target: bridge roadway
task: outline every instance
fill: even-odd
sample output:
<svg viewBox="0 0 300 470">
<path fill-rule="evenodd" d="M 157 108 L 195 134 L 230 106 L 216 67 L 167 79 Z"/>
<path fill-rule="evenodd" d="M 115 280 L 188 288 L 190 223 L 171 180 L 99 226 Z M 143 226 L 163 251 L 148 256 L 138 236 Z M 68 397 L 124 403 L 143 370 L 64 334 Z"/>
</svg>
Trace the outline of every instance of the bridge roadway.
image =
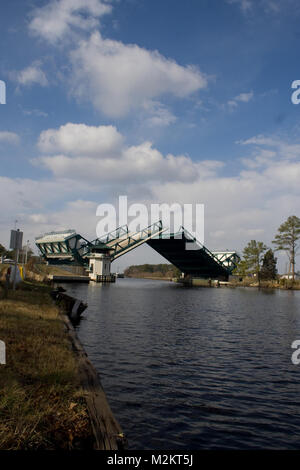
<svg viewBox="0 0 300 470">
<path fill-rule="evenodd" d="M 159 238 L 155 237 L 147 241 L 147 244 L 186 275 L 190 275 L 194 277 L 218 279 L 223 280 L 227 280 L 235 267 L 238 260 L 238 255 L 234 252 L 228 252 L 228 256 L 222 262 L 218 258 L 217 253 L 210 252 L 207 248 L 196 241 L 184 230 L 180 239 L 177 235 L 172 235 L 168 238 L 163 236 Z"/>
</svg>

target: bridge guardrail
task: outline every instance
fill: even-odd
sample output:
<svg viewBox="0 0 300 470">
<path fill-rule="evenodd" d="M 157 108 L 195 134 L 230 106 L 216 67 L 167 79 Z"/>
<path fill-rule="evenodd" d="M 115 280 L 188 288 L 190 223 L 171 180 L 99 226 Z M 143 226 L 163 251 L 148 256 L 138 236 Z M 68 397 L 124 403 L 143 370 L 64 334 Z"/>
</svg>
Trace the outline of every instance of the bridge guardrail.
<svg viewBox="0 0 300 470">
<path fill-rule="evenodd" d="M 183 233 L 188 235 L 190 237 L 185 237 L 191 239 L 196 243 L 201 246 L 202 249 L 220 265 L 222 268 L 231 273 L 231 270 L 220 260 L 207 248 L 201 243 L 187 230 L 182 226 L 181 225 L 180 230 L 182 229 Z"/>
</svg>

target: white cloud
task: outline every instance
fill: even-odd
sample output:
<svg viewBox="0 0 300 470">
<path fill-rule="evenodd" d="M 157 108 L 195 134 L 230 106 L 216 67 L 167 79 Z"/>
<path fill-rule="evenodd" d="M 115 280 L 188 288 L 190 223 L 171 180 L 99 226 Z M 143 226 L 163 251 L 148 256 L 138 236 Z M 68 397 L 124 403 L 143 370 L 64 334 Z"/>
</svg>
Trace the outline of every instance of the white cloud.
<svg viewBox="0 0 300 470">
<path fill-rule="evenodd" d="M 249 102 L 253 97 L 253 93 L 252 91 L 248 93 L 242 93 L 235 97 L 234 99 L 239 102 Z"/>
<path fill-rule="evenodd" d="M 243 12 L 247 12 L 252 9 L 253 4 L 252 0 L 225 0 L 230 4 L 236 4 L 240 7 Z"/>
<path fill-rule="evenodd" d="M 299 216 L 300 198 L 300 148 L 296 144 L 292 145 L 276 136 L 272 137 L 256 136 L 246 141 L 251 148 L 252 155 L 247 162 L 248 170 L 243 168 L 236 177 L 215 174 L 207 178 L 194 180 L 189 183 L 171 181 L 152 185 L 152 199 L 170 203 L 179 199 L 182 203 L 205 203 L 205 243 L 211 249 L 242 249 L 251 238 L 259 239 L 271 246 L 271 242 L 280 224 L 290 215 L 295 214 Z M 287 154 L 284 149 L 291 149 Z"/>
<path fill-rule="evenodd" d="M 246 103 L 253 99 L 254 93 L 251 91 L 247 93 L 242 93 L 238 95 L 232 99 L 227 102 L 227 104 L 231 110 L 232 109 L 237 108 L 239 103 Z"/>
<path fill-rule="evenodd" d="M 255 149 L 259 149 L 259 153 L 261 154 L 263 148 L 270 147 L 264 152 L 273 152 L 279 158 L 283 160 L 292 160 L 298 158 L 299 160 L 300 152 L 300 144 L 296 143 L 291 143 L 287 141 L 283 140 L 276 136 L 275 137 L 271 136 L 258 135 L 243 141 L 239 141 L 236 143 L 247 146 L 250 145 L 255 145 Z"/>
<path fill-rule="evenodd" d="M 35 160 L 36 163 L 41 164 L 51 171 L 56 178 L 63 178 L 92 185 L 99 183 L 103 185 L 137 185 L 145 183 L 149 184 L 183 183 L 192 185 L 196 182 L 202 186 L 219 177 L 218 192 L 223 181 L 228 187 L 229 193 L 238 183 L 247 185 L 240 189 L 245 193 L 246 188 L 254 189 L 260 181 L 264 188 L 270 187 L 274 191 L 297 189 L 300 166 L 300 145 L 295 143 L 291 144 L 276 137 L 267 137 L 259 135 L 237 143 L 243 147 L 250 146 L 251 151 L 250 155 L 241 159 L 244 166 L 240 173 L 239 178 L 222 178 L 219 173 L 224 164 L 220 161 L 205 160 L 193 161 L 189 156 L 168 154 L 164 155 L 156 149 L 147 141 L 137 145 L 126 146 L 122 136 L 114 126 L 101 126 L 97 127 L 80 124 L 69 123 L 57 129 L 50 129 L 42 132 L 38 142 L 40 150 L 47 154 Z"/>
<path fill-rule="evenodd" d="M 7 131 L 0 131 L 0 142 L 6 142 L 12 144 L 18 144 L 20 140 L 19 136 L 16 133 Z"/>
<path fill-rule="evenodd" d="M 43 232 L 68 228 L 78 227 L 81 231 L 94 236 L 96 221 L 95 214 L 97 203 L 84 201 L 80 204 L 75 205 L 78 200 L 78 193 L 85 197 L 92 194 L 89 185 L 78 181 L 74 185 L 74 181 L 63 179 L 52 179 L 38 180 L 27 178 L 18 178 L 0 177 L 0 243 L 8 245 L 10 229 L 14 227 L 15 220 L 18 220 L 18 225 L 24 232 L 24 239 L 30 239 L 32 247 L 34 242 L 34 238 Z M 85 208 L 89 215 L 89 219 L 85 213 Z M 60 209 L 52 209 L 57 206 Z"/>
<path fill-rule="evenodd" d="M 78 180 L 82 179 L 88 181 L 92 184 L 99 183 L 106 185 L 121 183 L 126 184 L 135 184 L 148 183 L 155 181 L 194 181 L 198 176 L 207 177 L 214 173 L 218 168 L 222 167 L 222 163 L 211 161 L 205 161 L 194 163 L 188 156 L 174 156 L 170 154 L 165 157 L 158 151 L 152 147 L 151 142 L 145 142 L 137 146 L 130 147 L 122 152 L 118 158 L 104 158 L 76 157 L 62 155 L 48 156 L 42 157 L 38 160 L 57 177 L 63 177 Z"/>
<path fill-rule="evenodd" d="M 268 149 L 261 149 L 258 151 L 253 153 L 251 157 L 252 158 L 242 158 L 242 163 L 243 161 L 244 165 L 250 169 L 253 169 L 270 164 L 270 159 L 272 159 L 276 157 L 276 152 Z"/>
<path fill-rule="evenodd" d="M 236 143 L 244 145 L 250 145 L 254 144 L 260 146 L 270 146 L 272 147 L 277 146 L 282 142 L 277 138 L 271 137 L 267 137 L 261 134 L 250 138 L 243 141 L 237 141 Z"/>
<path fill-rule="evenodd" d="M 114 126 L 88 126 L 84 124 L 78 124 L 68 123 L 57 129 L 49 129 L 42 132 L 38 141 L 38 146 L 40 150 L 46 153 L 56 153 L 60 152 L 72 155 L 95 156 L 111 157 L 119 153 L 123 143 L 123 138 Z"/>
<path fill-rule="evenodd" d="M 101 126 L 97 127 L 78 124 L 68 123 L 57 130 L 51 129 L 42 132 L 38 142 L 38 146 L 42 152 L 56 154 L 52 156 L 43 156 L 35 162 L 41 163 L 57 177 L 63 177 L 80 181 L 84 180 L 93 183 L 99 182 L 106 184 L 126 183 L 158 181 L 192 181 L 199 177 L 209 177 L 222 167 L 222 162 L 208 161 L 193 162 L 188 156 L 182 155 L 176 156 L 169 154 L 165 156 L 152 146 L 151 142 L 144 142 L 138 145 L 128 147 L 124 145 L 123 138 L 116 128 L 111 126 Z"/>
<path fill-rule="evenodd" d="M 181 66 L 173 60 L 166 58 L 156 51 L 149 51 L 136 45 L 126 45 L 120 42 L 102 38 L 99 32 L 94 32 L 88 40 L 82 40 L 78 48 L 71 53 L 72 71 L 72 79 L 71 83 L 73 96 L 91 101 L 94 106 L 108 116 L 113 117 L 122 117 L 137 108 L 145 106 L 150 101 L 167 94 L 180 98 L 186 97 L 198 90 L 207 87 L 207 78 L 194 66 Z"/>
<path fill-rule="evenodd" d="M 77 191 L 84 191 L 84 185 L 78 182 L 75 187 L 74 182 L 65 179 L 56 180 L 50 179 L 42 180 L 38 180 L 27 178 L 11 178 L 0 176 L 0 191 L 1 189 L 0 201 L 1 221 L 4 222 L 9 219 L 13 220 L 18 219 L 23 215 L 27 217 L 27 214 L 37 211 L 42 211 L 46 209 L 47 204 L 51 205 L 58 202 L 65 197 L 73 197 Z"/>
<path fill-rule="evenodd" d="M 264 12 L 273 14 L 277 14 L 283 11 L 283 10 L 287 11 L 291 11 L 291 8 L 294 14 L 299 11 L 299 0 L 225 0 L 229 4 L 234 4 L 238 5 L 244 14 L 247 14 L 254 11 L 257 8 L 261 8 Z"/>
<path fill-rule="evenodd" d="M 161 101 L 164 96 L 169 95 L 178 98 L 184 98 L 201 89 L 206 88 L 208 79 L 196 66 L 191 65 L 181 66 L 171 59 L 163 56 L 157 51 L 147 50 L 135 44 L 125 44 L 121 42 L 103 38 L 99 31 L 101 17 L 113 11 L 109 0 L 54 0 L 44 6 L 33 11 L 29 29 L 34 34 L 61 48 L 67 45 L 74 49 L 66 48 L 65 53 L 70 62 L 71 72 L 69 76 L 69 92 L 78 99 L 91 102 L 93 106 L 107 116 L 115 118 L 123 117 L 136 110 L 143 112 L 145 117 L 144 121 L 149 127 L 160 126 L 167 126 L 175 122 L 176 118 L 172 113 Z M 37 63 L 18 73 L 17 80 L 22 84 L 30 84 L 34 82 L 46 85 L 48 80 Z"/>
<path fill-rule="evenodd" d="M 24 115 L 31 116 L 43 117 L 47 117 L 48 115 L 49 114 L 41 110 L 37 109 L 23 109 L 23 111 Z"/>
<path fill-rule="evenodd" d="M 50 211 L 46 216 L 43 212 L 36 212 L 30 215 L 28 219 L 28 224 L 33 224 L 35 231 L 35 236 L 50 231 L 57 231 L 69 229 L 76 229 L 78 233 L 89 238 L 91 240 L 96 238 L 96 224 L 98 220 L 96 217 L 96 211 L 98 203 L 88 200 L 76 199 L 73 201 L 68 201 L 62 209 Z M 39 232 L 37 233 L 37 227 L 39 227 Z"/>
<path fill-rule="evenodd" d="M 33 84 L 38 84 L 41 86 L 47 86 L 48 82 L 47 78 L 45 74 L 41 68 L 41 64 L 38 61 L 18 72 L 14 72 L 11 74 L 20 85 L 25 86 L 30 86 Z"/>
<path fill-rule="evenodd" d="M 99 18 L 104 15 L 111 12 L 111 7 L 106 0 L 54 0 L 40 8 L 36 8 L 33 12 L 33 17 L 29 25 L 29 29 L 34 35 L 39 36 L 53 44 L 67 36 L 74 30 L 89 30 L 93 29 L 99 25 Z"/>
<path fill-rule="evenodd" d="M 89 150 L 91 155 L 77 154 L 74 147 L 84 149 L 85 133 L 89 133 L 89 125 L 84 131 L 80 124 L 72 124 L 51 131 L 51 135 L 44 131 L 42 140 L 45 150 L 55 152 L 40 159 L 53 174 L 53 178 L 42 181 L 0 178 L 0 236 L 8 238 L 7 227 L 12 226 L 14 220 L 18 219 L 28 238 L 35 236 L 44 231 L 74 228 L 84 236 L 91 239 L 95 236 L 97 203 L 114 202 L 119 194 L 129 194 L 129 204 L 134 202 L 157 203 L 205 203 L 205 243 L 211 250 L 236 249 L 241 250 L 251 238 L 256 238 L 270 245 L 278 227 L 290 215 L 299 215 L 300 199 L 300 149 L 297 143 L 292 143 L 277 136 L 255 136 L 239 143 L 244 152 L 248 152 L 247 158 L 253 165 L 244 166 L 236 176 L 221 173 L 222 163 L 202 160 L 196 163 L 186 156 L 163 155 L 148 142 L 128 147 L 123 142 L 117 153 L 107 158 L 101 148 L 95 147 Z M 76 125 L 82 141 L 66 142 L 65 137 L 72 129 L 72 135 L 76 135 Z M 57 151 L 68 148 L 69 152 L 65 155 L 55 155 Z M 134 253 L 129 262 L 134 262 Z"/>
<path fill-rule="evenodd" d="M 150 127 L 164 127 L 169 125 L 175 122 L 177 118 L 169 109 L 161 103 L 156 101 L 150 101 L 144 103 L 144 108 L 146 116 L 145 121 L 146 125 Z"/>
<path fill-rule="evenodd" d="M 300 199 L 299 179 L 300 175 L 300 149 L 296 143 L 292 145 L 278 137 L 256 136 L 239 143 L 244 148 L 250 148 L 250 156 L 241 163 L 245 164 L 237 176 L 225 176 L 220 173 L 222 162 L 202 160 L 194 163 L 188 156 L 163 155 L 148 142 L 129 147 L 123 146 L 119 154 L 113 158 L 106 158 L 102 155 L 90 157 L 71 155 L 58 155 L 42 157 L 40 161 L 52 172 L 55 177 L 85 182 L 92 188 L 99 186 L 103 189 L 108 188 L 108 194 L 113 197 L 123 193 L 131 194 L 133 201 L 139 201 L 147 196 L 148 203 L 155 202 L 205 203 L 206 245 L 212 249 L 241 249 L 253 237 L 270 244 L 280 223 L 291 214 L 298 214 Z M 289 150 L 287 158 L 285 149 Z"/>
<path fill-rule="evenodd" d="M 0 177 L 0 242 L 6 246 L 9 244 L 9 239 L 10 229 L 14 227 L 15 220 L 18 221 L 17 225 L 24 233 L 24 240 L 30 239 L 31 247 L 34 247 L 34 238 L 43 233 L 53 230 L 62 230 L 68 228 L 76 228 L 80 233 L 85 234 L 91 239 L 95 238 L 97 219 L 95 214 L 98 203 L 91 201 L 76 199 L 76 193 L 82 192 L 83 188 L 79 189 L 74 187 L 74 183 L 62 180 L 58 181 L 49 181 L 51 180 L 38 181 L 31 179 Z M 53 209 L 53 205 L 59 208 L 60 209 Z"/>
<path fill-rule="evenodd" d="M 297 0 L 260 0 L 263 8 L 267 13 L 271 13 L 277 14 L 283 11 L 286 12 L 290 12 L 293 14 L 299 13 L 299 1 Z"/>
<path fill-rule="evenodd" d="M 232 249 L 241 250 L 251 238 L 255 237 L 270 245 L 278 227 L 288 216 L 294 214 L 299 215 L 300 193 L 299 187 L 296 182 L 299 178 L 300 164 L 288 171 L 282 163 L 273 168 L 242 173 L 236 177 L 213 177 L 188 183 L 168 182 L 161 184 L 153 185 L 152 194 L 153 199 L 169 203 L 180 200 L 181 203 L 203 203 L 205 207 L 205 244 L 212 250 Z M 223 232 L 222 238 L 219 233 Z"/>
</svg>

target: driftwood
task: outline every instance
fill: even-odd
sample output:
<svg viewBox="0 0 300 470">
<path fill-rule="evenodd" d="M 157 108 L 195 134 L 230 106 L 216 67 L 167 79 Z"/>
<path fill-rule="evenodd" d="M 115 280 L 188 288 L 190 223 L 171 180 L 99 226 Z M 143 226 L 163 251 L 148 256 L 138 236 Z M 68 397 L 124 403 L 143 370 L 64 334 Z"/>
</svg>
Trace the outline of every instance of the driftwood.
<svg viewBox="0 0 300 470">
<path fill-rule="evenodd" d="M 114 417 L 109 405 L 104 391 L 95 369 L 91 363 L 78 338 L 71 322 L 67 315 L 63 314 L 62 316 L 69 337 L 78 362 L 78 368 L 80 381 L 85 393 L 87 406 L 95 440 L 95 449 L 100 450 L 124 450 L 127 446 L 127 441 L 119 424 Z"/>
</svg>

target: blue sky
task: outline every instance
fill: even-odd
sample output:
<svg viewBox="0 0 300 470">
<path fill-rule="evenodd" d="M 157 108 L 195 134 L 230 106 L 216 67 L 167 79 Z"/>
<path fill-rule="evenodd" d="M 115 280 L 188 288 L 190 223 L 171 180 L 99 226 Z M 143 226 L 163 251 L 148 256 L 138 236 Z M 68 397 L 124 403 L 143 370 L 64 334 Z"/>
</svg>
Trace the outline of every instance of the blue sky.
<svg viewBox="0 0 300 470">
<path fill-rule="evenodd" d="M 0 241 L 7 244 L 9 231 L 16 219 L 33 246 L 34 237 L 44 232 L 72 227 L 87 237 L 94 238 L 97 221 L 96 208 L 102 202 L 116 203 L 118 195 L 128 194 L 129 202 L 205 203 L 205 243 L 211 249 L 241 249 L 252 237 L 270 244 L 278 226 L 291 214 L 299 215 L 300 141 L 299 137 L 300 107 L 291 103 L 291 82 L 300 78 L 300 68 L 297 51 L 299 35 L 300 6 L 298 0 L 110 0 L 83 0 L 29 1 L 13 0 L 1 6 L 0 79 L 7 83 L 7 103 L 0 106 L 0 154 L 1 160 L 0 199 Z M 141 248 L 119 263 L 159 261 L 149 249 Z"/>
</svg>

